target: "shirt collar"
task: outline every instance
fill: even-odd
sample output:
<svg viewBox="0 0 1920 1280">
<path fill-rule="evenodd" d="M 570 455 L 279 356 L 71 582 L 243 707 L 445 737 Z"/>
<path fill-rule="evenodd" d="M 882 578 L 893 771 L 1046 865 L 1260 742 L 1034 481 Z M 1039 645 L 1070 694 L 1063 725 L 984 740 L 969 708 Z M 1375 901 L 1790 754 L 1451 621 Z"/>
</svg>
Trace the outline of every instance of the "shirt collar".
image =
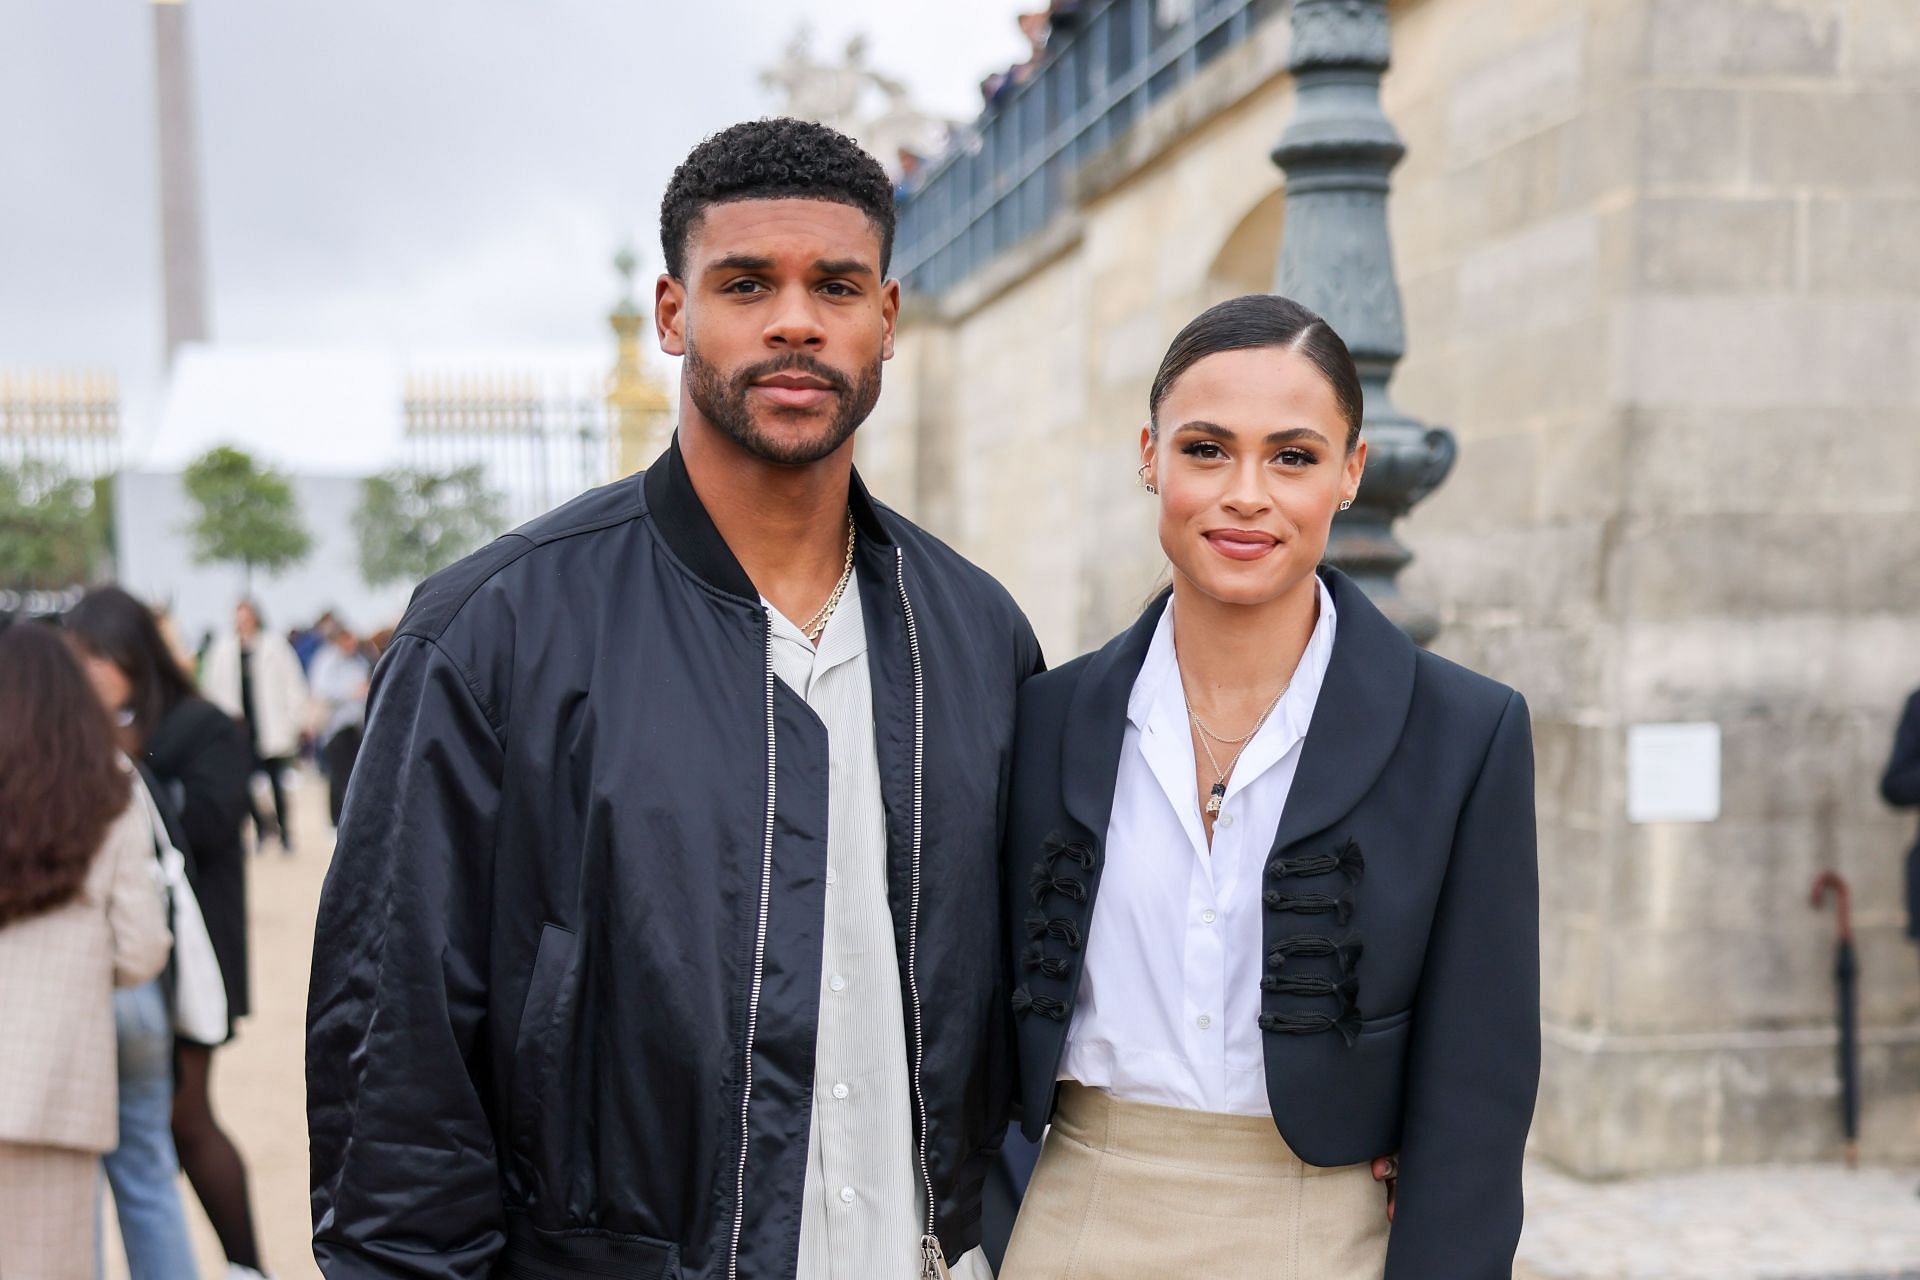
<svg viewBox="0 0 1920 1280">
<path fill-rule="evenodd" d="M 759 598 L 767 614 L 776 641 L 803 648 L 811 665 L 812 679 L 817 680 L 835 667 L 864 655 L 867 649 L 863 610 L 857 585 L 851 583 L 828 620 L 817 645 L 809 641 L 800 627 L 763 596 Z"/>
<path fill-rule="evenodd" d="M 1286 691 L 1260 731 L 1247 744 L 1229 782 L 1229 795 L 1251 782 L 1305 737 L 1331 660 L 1337 623 L 1337 609 L 1324 579 L 1315 574 L 1319 615 Z M 1174 600 L 1168 600 L 1128 700 L 1128 718 L 1135 728 L 1144 730 L 1150 721 L 1161 732 L 1184 734 L 1189 719 L 1173 639 Z"/>
</svg>

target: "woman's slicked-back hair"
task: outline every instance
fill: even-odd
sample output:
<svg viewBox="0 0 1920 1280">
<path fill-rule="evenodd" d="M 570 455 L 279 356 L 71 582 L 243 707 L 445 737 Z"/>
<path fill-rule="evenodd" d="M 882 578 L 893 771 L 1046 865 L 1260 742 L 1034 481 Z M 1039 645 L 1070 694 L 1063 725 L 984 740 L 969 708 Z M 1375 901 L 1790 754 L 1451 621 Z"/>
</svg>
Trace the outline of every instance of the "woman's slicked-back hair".
<svg viewBox="0 0 1920 1280">
<path fill-rule="evenodd" d="M 1292 350 L 1309 360 L 1329 383 L 1347 425 L 1346 448 L 1351 451 L 1359 438 L 1364 406 L 1362 387 L 1357 367 L 1343 339 L 1319 315 L 1292 299 L 1270 294 L 1249 294 L 1218 303 L 1187 324 L 1174 339 L 1162 360 L 1150 393 L 1150 424 L 1157 435 L 1159 409 L 1179 378 L 1203 358 L 1229 351 L 1273 347 Z"/>
<path fill-rule="evenodd" d="M 195 692 L 192 679 L 181 667 L 163 636 L 151 609 L 121 588 L 108 586 L 90 590 L 68 612 L 62 621 L 67 632 L 87 653 L 113 663 L 129 681 L 134 736 L 144 746 L 168 712 Z"/>
<path fill-rule="evenodd" d="M 80 892 L 108 826 L 130 803 L 130 778 L 119 766 L 108 717 L 78 663 L 55 629 L 39 622 L 25 622 L 0 632 L 0 926 L 63 906 Z"/>
</svg>

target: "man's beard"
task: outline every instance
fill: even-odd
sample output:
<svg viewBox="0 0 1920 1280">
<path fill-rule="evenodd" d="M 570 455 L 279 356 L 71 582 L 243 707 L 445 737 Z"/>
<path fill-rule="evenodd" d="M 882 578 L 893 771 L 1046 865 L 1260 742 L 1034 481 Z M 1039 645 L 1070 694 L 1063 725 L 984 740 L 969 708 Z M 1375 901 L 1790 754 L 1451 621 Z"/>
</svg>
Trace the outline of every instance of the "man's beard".
<svg viewBox="0 0 1920 1280">
<path fill-rule="evenodd" d="M 688 394 L 701 413 L 738 445 L 765 461 L 787 466 L 806 466 L 824 459 L 841 447 L 873 410 L 880 392 L 882 361 L 877 357 L 854 384 L 842 373 L 800 352 L 749 365 L 729 377 L 700 356 L 697 346 L 689 340 L 685 356 Z M 750 388 L 757 380 L 781 373 L 799 373 L 819 378 L 835 393 L 836 411 L 823 435 L 790 441 L 760 429 L 749 406 Z"/>
</svg>

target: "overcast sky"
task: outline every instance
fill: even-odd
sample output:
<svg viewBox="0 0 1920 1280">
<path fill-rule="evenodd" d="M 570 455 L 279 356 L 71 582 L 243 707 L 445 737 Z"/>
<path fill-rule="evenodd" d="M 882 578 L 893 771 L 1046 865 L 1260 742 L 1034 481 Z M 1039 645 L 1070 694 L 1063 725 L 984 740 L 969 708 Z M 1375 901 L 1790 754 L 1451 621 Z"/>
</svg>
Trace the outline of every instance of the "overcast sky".
<svg viewBox="0 0 1920 1280">
<path fill-rule="evenodd" d="M 702 135 L 778 107 L 757 80 L 805 20 L 821 53 L 866 32 L 870 64 L 906 80 L 926 108 L 970 120 L 981 76 L 1020 58 L 1022 47 L 1009 0 L 841 0 L 811 7 L 743 0 L 191 0 L 190 15 L 215 340 L 405 350 L 599 343 L 605 314 L 617 291 L 609 257 L 630 236 L 657 271 L 657 202 L 670 169 Z M 36 366 L 94 367 L 119 373 L 136 417 L 160 373 L 162 337 L 151 11 L 145 0 L 0 0 L 0 372 Z"/>
</svg>

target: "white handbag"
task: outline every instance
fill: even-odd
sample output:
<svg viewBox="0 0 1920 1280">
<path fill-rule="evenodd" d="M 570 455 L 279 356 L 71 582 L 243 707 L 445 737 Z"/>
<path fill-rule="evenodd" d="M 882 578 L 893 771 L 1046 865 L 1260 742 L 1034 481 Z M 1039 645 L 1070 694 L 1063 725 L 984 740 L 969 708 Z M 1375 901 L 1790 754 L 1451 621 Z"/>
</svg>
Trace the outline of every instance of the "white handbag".
<svg viewBox="0 0 1920 1280">
<path fill-rule="evenodd" d="M 174 949 L 175 985 L 173 1023 L 178 1036 L 206 1045 L 222 1045 L 229 1037 L 228 1004 L 222 973 L 196 898 L 186 876 L 184 855 L 172 844 L 164 822 L 146 785 L 137 787 L 147 810 L 170 904 Z"/>
</svg>

